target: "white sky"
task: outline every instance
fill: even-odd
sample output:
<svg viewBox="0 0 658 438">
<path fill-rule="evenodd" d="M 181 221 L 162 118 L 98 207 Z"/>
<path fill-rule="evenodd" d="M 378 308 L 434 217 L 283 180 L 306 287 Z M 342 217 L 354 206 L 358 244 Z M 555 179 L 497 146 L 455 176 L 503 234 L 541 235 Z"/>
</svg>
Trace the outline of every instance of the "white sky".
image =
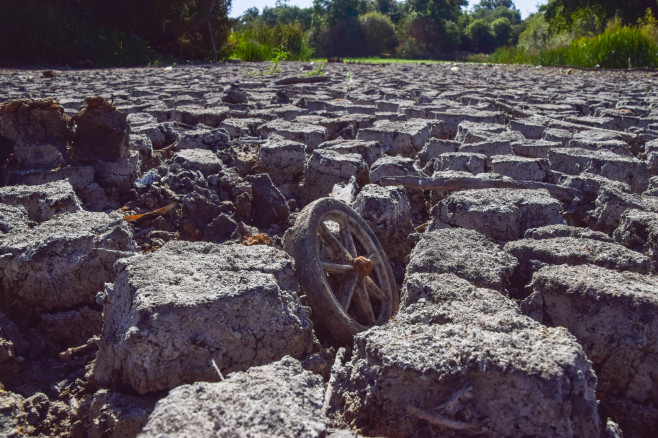
<svg viewBox="0 0 658 438">
<path fill-rule="evenodd" d="M 231 17 L 236 18 L 242 15 L 244 11 L 252 7 L 257 7 L 261 13 L 265 6 L 270 7 L 274 7 L 277 0 L 232 0 L 232 6 L 229 15 Z M 547 3 L 549 0 L 514 0 L 514 3 L 521 13 L 523 20 L 529 15 L 537 11 L 539 5 Z M 313 0 L 289 0 L 288 5 L 293 6 L 297 6 L 303 8 L 311 7 L 313 3 Z M 478 4 L 480 0 L 469 0 L 470 5 Z"/>
</svg>

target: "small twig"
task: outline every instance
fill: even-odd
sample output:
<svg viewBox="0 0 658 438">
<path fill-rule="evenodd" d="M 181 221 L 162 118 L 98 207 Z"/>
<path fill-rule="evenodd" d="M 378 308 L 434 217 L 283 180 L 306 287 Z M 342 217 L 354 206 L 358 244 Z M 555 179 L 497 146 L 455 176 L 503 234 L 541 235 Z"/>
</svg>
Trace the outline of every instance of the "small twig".
<svg viewBox="0 0 658 438">
<path fill-rule="evenodd" d="M 92 248 L 93 251 L 101 252 L 104 253 L 117 256 L 122 258 L 131 257 L 137 254 L 136 252 L 124 251 L 115 250 L 104 248 Z"/>
<path fill-rule="evenodd" d="M 408 404 L 405 409 L 411 414 L 432 424 L 455 430 L 480 430 L 485 423 L 480 421 L 481 422 L 468 423 L 451 420 L 428 412 Z"/>
<path fill-rule="evenodd" d="M 90 338 L 88 342 L 80 346 L 74 347 L 69 348 L 64 351 L 59 353 L 60 359 L 65 361 L 70 359 L 73 355 L 81 353 L 85 353 L 89 351 L 96 346 L 99 341 L 99 337 Z"/>
<path fill-rule="evenodd" d="M 330 378 L 325 391 L 323 406 L 322 410 L 325 415 L 331 410 L 333 403 L 334 394 L 333 390 L 335 385 L 336 385 L 337 375 L 341 367 L 345 357 L 346 352 L 345 348 L 341 347 L 337 352 L 332 366 Z"/>
<path fill-rule="evenodd" d="M 221 381 L 224 381 L 225 379 L 215 361 L 213 357 L 211 360 L 211 362 L 213 367 L 219 376 Z"/>
</svg>

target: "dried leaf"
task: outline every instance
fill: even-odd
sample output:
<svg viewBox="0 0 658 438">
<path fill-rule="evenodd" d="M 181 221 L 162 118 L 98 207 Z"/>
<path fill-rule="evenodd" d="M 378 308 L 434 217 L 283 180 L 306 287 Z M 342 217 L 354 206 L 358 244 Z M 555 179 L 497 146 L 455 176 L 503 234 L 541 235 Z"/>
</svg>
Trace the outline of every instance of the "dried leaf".
<svg viewBox="0 0 658 438">
<path fill-rule="evenodd" d="M 134 215 L 129 215 L 123 217 L 126 222 L 135 222 L 139 220 L 165 214 L 171 210 L 176 206 L 176 203 L 174 202 L 158 209 L 146 213 Z"/>
<path fill-rule="evenodd" d="M 246 246 L 257 245 L 266 245 L 271 241 L 271 237 L 264 233 L 260 233 L 256 234 L 250 235 L 245 235 L 241 243 Z"/>
</svg>

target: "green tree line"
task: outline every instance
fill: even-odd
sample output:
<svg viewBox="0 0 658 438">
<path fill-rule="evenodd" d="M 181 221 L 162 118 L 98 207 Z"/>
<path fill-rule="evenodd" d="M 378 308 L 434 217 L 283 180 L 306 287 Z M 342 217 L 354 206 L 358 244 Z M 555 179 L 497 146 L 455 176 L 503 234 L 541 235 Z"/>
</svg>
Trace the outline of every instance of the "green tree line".
<svg viewBox="0 0 658 438">
<path fill-rule="evenodd" d="M 234 33 L 237 39 L 254 43 L 268 43 L 253 37 L 262 27 L 294 26 L 295 31 L 303 35 L 305 43 L 316 57 L 343 57 L 388 56 L 411 58 L 454 58 L 459 52 L 491 52 L 497 47 L 516 43 L 524 27 L 520 13 L 511 0 L 483 0 L 469 12 L 464 9 L 469 3 L 465 0 L 408 0 L 404 3 L 393 0 L 315 0 L 312 7 L 304 9 L 288 5 L 280 1 L 275 8 L 265 8 L 261 13 L 255 8 L 248 10 L 234 27 Z"/>
<path fill-rule="evenodd" d="M 387 57 L 429 59 L 464 59 L 592 66 L 655 66 L 658 36 L 655 17 L 658 13 L 658 2 L 654 0 L 551 0 L 524 21 L 512 0 L 482 0 L 468 9 L 468 0 L 315 0 L 311 8 L 289 6 L 288 0 L 278 0 L 275 6 L 261 11 L 252 7 L 237 19 L 229 19 L 230 0 L 0 0 L 0 65 L 56 65 L 85 66 L 136 65 L 148 63 L 192 60 L 209 61 L 236 58 L 249 61 L 278 60 L 304 60 L 314 57 Z"/>
<path fill-rule="evenodd" d="M 86 66 L 137 65 L 160 59 L 213 59 L 228 37 L 232 23 L 228 16 L 231 0 L 0 0 L 0 63 L 7 65 L 82 65 Z"/>
</svg>

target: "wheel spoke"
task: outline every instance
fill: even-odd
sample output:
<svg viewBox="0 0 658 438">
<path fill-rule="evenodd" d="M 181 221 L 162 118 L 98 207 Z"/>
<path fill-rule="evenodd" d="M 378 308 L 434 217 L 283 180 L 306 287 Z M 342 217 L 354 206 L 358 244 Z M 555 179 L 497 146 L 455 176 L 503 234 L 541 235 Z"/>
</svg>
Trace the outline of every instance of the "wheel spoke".
<svg viewBox="0 0 658 438">
<path fill-rule="evenodd" d="M 327 262 L 321 262 L 324 271 L 330 273 L 335 273 L 342 274 L 355 271 L 352 265 L 343 264 L 339 264 Z"/>
<path fill-rule="evenodd" d="M 382 301 L 386 300 L 387 296 L 371 278 L 367 276 L 368 277 L 364 277 L 364 282 L 367 289 L 369 295 Z"/>
<path fill-rule="evenodd" d="M 329 251 L 333 257 L 341 262 L 346 263 L 351 261 L 352 257 L 347 249 L 342 245 L 338 239 L 327 227 L 324 223 L 320 222 L 318 230 L 319 235 Z"/>
<path fill-rule="evenodd" d="M 360 316 L 365 320 L 367 325 L 375 325 L 376 321 L 372 307 L 366 288 L 364 280 L 360 279 L 355 289 L 354 294 L 352 301 L 354 305 L 353 307 L 356 313 Z"/>
<path fill-rule="evenodd" d="M 356 274 L 352 275 L 345 281 L 342 292 L 342 297 L 338 298 L 342 306 L 346 313 L 349 308 L 352 301 L 353 295 L 357 287 L 358 277 Z"/>
<path fill-rule="evenodd" d="M 357 253 L 352 234 L 351 227 L 348 221 L 344 220 L 341 224 L 341 233 L 343 242 L 345 247 L 352 257 L 356 257 Z"/>
</svg>

